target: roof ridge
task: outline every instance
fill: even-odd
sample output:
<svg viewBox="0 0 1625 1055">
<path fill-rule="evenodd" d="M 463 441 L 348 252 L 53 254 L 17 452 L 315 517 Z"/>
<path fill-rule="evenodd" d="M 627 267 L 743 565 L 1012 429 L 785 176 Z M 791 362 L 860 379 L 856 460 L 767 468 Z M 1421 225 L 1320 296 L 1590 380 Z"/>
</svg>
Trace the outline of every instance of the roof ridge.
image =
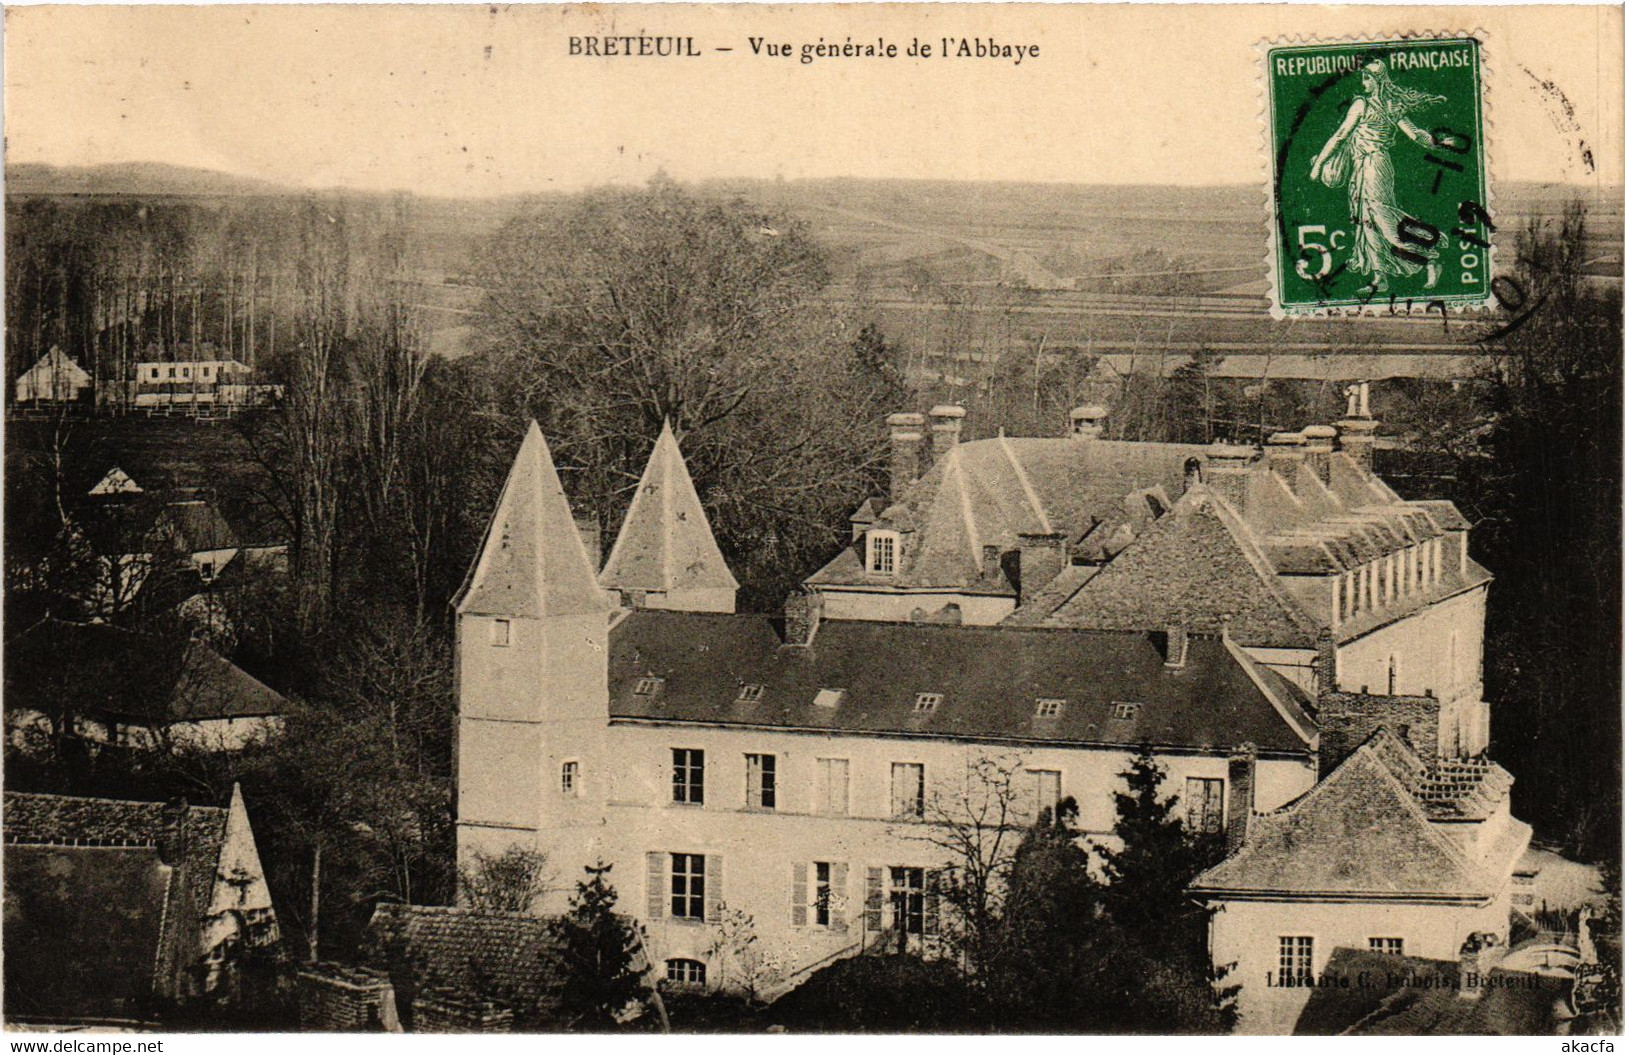
<svg viewBox="0 0 1625 1055">
<path fill-rule="evenodd" d="M 1198 483 L 1187 494 L 1205 494 L 1212 502 L 1215 514 L 1221 525 L 1234 540 L 1266 591 L 1286 612 L 1291 620 L 1302 630 L 1318 633 L 1320 627 L 1299 602 L 1280 586 L 1278 574 L 1243 517 L 1229 506 L 1227 502 L 1208 485 Z"/>
<path fill-rule="evenodd" d="M 1024 468 L 1007 438 L 1001 433 L 997 438 L 1000 448 L 1009 462 L 1024 496 L 1038 518 L 1042 531 L 1046 534 L 1054 534 L 1054 529 L 1048 516 L 1040 501 Z"/>
</svg>

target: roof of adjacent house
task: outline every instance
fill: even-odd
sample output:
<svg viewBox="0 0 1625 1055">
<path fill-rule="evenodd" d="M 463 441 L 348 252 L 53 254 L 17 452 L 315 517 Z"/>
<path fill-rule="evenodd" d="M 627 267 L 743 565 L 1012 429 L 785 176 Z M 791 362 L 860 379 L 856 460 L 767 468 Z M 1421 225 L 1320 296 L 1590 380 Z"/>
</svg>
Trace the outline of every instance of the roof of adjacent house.
<svg viewBox="0 0 1625 1055">
<path fill-rule="evenodd" d="M 399 987 L 408 980 L 418 993 L 433 988 L 444 988 L 495 1000 L 513 1009 L 517 1021 L 534 1023 L 555 1008 L 564 973 L 560 965 L 558 944 L 551 933 L 552 919 L 513 913 L 478 912 L 463 908 L 382 903 L 376 906 L 363 943 L 362 954 L 367 963 L 389 971 Z"/>
<path fill-rule="evenodd" d="M 146 1020 L 157 999 L 177 995 L 182 974 L 200 946 L 230 812 L 222 808 L 7 792 L 3 801 L 5 916 L 4 997 L 7 1018 Z"/>
<path fill-rule="evenodd" d="M 458 613 L 532 618 L 608 611 L 611 605 L 597 582 L 595 572 L 572 515 L 545 439 L 533 420 L 526 433 L 473 566 L 456 602 Z"/>
<path fill-rule="evenodd" d="M 698 589 L 737 589 L 738 583 L 725 563 L 669 422 L 665 422 L 598 582 L 605 588 L 663 591 Z"/>
<path fill-rule="evenodd" d="M 153 530 L 160 535 L 170 538 L 179 551 L 189 553 L 237 548 L 240 544 L 235 532 L 210 502 L 200 498 L 191 498 L 168 502 L 159 514 Z"/>
<path fill-rule="evenodd" d="M 103 624 L 85 624 L 46 619 L 6 643 L 5 707 L 49 712 L 57 699 L 72 699 L 75 711 L 156 726 L 185 721 L 272 716 L 286 713 L 289 701 L 200 641 L 159 638 Z"/>
<path fill-rule="evenodd" d="M 1278 810 L 1253 816 L 1240 849 L 1196 878 L 1190 888 L 1198 896 L 1410 898 L 1486 899 L 1500 891 L 1528 844 L 1530 827 L 1507 817 L 1491 845 L 1471 852 L 1445 832 L 1439 823 L 1486 815 L 1485 800 L 1495 794 L 1502 805 L 1512 779 L 1496 764 L 1483 761 L 1478 779 L 1457 781 L 1454 763 L 1427 764 L 1401 739 L 1382 727 L 1311 790 Z"/>
<path fill-rule="evenodd" d="M 1181 492 L 1188 460 L 1206 461 L 1208 447 L 1195 445 L 1003 436 L 956 444 L 884 511 L 873 527 L 913 533 L 896 576 L 871 577 L 857 548 L 851 547 L 806 581 L 814 585 L 877 583 L 901 587 L 951 587 L 997 594 L 1014 594 L 1016 586 L 1004 572 L 984 577 L 982 546 L 1016 549 L 1020 533 L 1066 533 L 1079 547 L 1115 551 L 1128 541 L 1124 532 L 1145 525 L 1162 508 Z"/>
<path fill-rule="evenodd" d="M 1463 980 L 1460 963 L 1348 948 L 1337 948 L 1331 953 L 1323 973 L 1325 977 L 1349 979 L 1348 985 L 1317 987 L 1310 995 L 1292 1031 L 1301 1035 L 1408 1036 L 1517 1035 L 1555 1035 L 1558 1024 L 1572 1017 L 1567 998 L 1573 980 L 1555 975 L 1492 969 L 1481 983 L 1477 999 L 1462 999 Z"/>
<path fill-rule="evenodd" d="M 1193 635 L 1183 669 L 1169 669 L 1162 635 L 824 620 L 810 646 L 785 646 L 778 624 L 766 616 L 635 610 L 611 628 L 609 667 L 611 719 L 738 725 L 920 737 L 939 737 L 1224 750 L 1250 741 L 1263 750 L 1301 754 L 1313 748 L 1317 734 L 1301 690 L 1252 660 L 1231 641 Z M 914 709 L 917 693 L 940 693 L 941 701 L 927 713 Z M 1056 717 L 1038 717 L 1039 698 L 1066 701 Z M 815 701 L 825 689 L 844 690 L 833 707 Z M 1121 703 L 1138 704 L 1131 718 L 1116 717 Z M 760 686 L 760 693 L 742 694 L 744 686 Z"/>
</svg>

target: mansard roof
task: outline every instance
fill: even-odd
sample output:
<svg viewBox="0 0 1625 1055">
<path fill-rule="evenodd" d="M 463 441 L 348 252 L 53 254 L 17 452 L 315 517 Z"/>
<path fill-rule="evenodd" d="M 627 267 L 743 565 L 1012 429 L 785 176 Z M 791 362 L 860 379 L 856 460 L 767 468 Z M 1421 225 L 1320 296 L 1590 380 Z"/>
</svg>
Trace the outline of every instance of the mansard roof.
<svg viewBox="0 0 1625 1055">
<path fill-rule="evenodd" d="M 664 424 L 607 561 L 597 580 L 604 588 L 664 591 L 699 589 L 737 590 L 738 584 L 725 563 L 669 422 Z"/>
<path fill-rule="evenodd" d="M 596 581 L 594 570 L 572 515 L 546 442 L 534 420 L 530 425 L 508 477 L 470 575 L 456 603 L 458 613 L 529 618 L 607 612 L 611 606 Z"/>
<path fill-rule="evenodd" d="M 1252 816 L 1242 848 L 1192 881 L 1192 893 L 1204 897 L 1454 899 L 1486 900 L 1500 892 L 1529 839 L 1529 826 L 1507 817 L 1502 832 L 1480 853 L 1469 852 L 1434 822 L 1465 819 L 1468 813 L 1487 814 L 1480 799 L 1496 795 L 1503 801 L 1511 779 L 1492 762 L 1472 763 L 1477 779 L 1458 781 L 1453 762 L 1429 765 L 1388 729 L 1379 730 L 1313 789 L 1274 812 Z"/>
<path fill-rule="evenodd" d="M 1131 747 L 1147 742 L 1163 748 L 1225 750 L 1250 741 L 1264 751 L 1302 755 L 1314 748 L 1318 736 L 1301 691 L 1223 638 L 1192 636 L 1184 669 L 1167 667 L 1163 635 L 823 620 L 810 646 L 785 646 L 777 621 L 765 616 L 634 610 L 612 628 L 610 642 L 610 705 L 612 719 L 758 727 L 880 735 Z M 1066 701 L 1056 717 L 1038 717 L 1039 698 Z M 844 689 L 835 707 L 814 703 L 821 689 Z M 915 710 L 918 693 L 942 694 L 930 711 Z M 1121 703 L 1136 704 L 1132 717 L 1120 717 Z"/>
</svg>

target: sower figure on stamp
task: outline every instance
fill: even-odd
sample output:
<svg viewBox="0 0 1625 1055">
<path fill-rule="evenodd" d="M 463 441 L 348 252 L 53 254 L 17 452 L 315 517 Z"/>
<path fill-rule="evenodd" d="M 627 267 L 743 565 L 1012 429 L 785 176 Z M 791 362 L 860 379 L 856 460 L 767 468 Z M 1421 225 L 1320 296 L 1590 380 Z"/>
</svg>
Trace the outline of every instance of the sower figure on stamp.
<svg viewBox="0 0 1625 1055">
<path fill-rule="evenodd" d="M 1443 235 L 1431 247 L 1402 239 L 1400 228 L 1405 217 L 1396 200 L 1393 164 L 1389 154 L 1397 129 L 1426 149 L 1438 145 L 1433 135 L 1412 123 L 1411 113 L 1445 101 L 1444 97 L 1395 84 L 1384 62 L 1376 59 L 1362 67 L 1361 82 L 1363 94 L 1354 99 L 1345 118 L 1311 164 L 1310 177 L 1334 188 L 1347 180 L 1354 242 L 1350 267 L 1354 272 L 1370 276 L 1369 290 L 1387 291 L 1389 276 L 1415 275 L 1425 264 L 1427 271 L 1425 288 L 1433 289 L 1439 278 L 1438 249 L 1447 244 Z"/>
</svg>

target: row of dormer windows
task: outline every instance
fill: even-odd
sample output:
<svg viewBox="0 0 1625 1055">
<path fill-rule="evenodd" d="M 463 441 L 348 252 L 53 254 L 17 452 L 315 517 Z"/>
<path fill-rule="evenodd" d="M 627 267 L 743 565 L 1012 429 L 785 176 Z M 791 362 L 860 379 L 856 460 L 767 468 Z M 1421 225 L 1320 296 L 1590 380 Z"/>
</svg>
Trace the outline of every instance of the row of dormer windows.
<svg viewBox="0 0 1625 1055">
<path fill-rule="evenodd" d="M 1034 717 L 1040 719 L 1056 719 L 1064 715 L 1067 702 L 1065 698 L 1039 697 L 1034 700 Z M 941 692 L 922 691 L 915 694 L 911 711 L 917 714 L 934 714 L 944 702 L 945 694 Z M 652 697 L 659 695 L 665 687 L 665 678 L 654 675 L 638 678 L 633 688 L 634 697 Z M 823 687 L 815 693 L 812 701 L 815 706 L 837 708 L 844 702 L 846 692 L 845 688 Z M 738 704 L 754 704 L 762 702 L 766 696 L 766 687 L 759 683 L 742 683 L 734 702 Z M 1132 720 L 1137 717 L 1140 704 L 1114 702 L 1112 718 Z M 507 645 L 509 640 L 506 620 L 497 620 L 501 627 L 493 632 L 493 644 Z"/>
<path fill-rule="evenodd" d="M 1388 554 L 1382 558 L 1359 566 L 1333 579 L 1333 606 L 1334 622 L 1345 621 L 1366 612 L 1384 609 L 1411 595 L 1428 589 L 1440 580 L 1442 561 L 1442 539 L 1436 538 Z"/>
</svg>

